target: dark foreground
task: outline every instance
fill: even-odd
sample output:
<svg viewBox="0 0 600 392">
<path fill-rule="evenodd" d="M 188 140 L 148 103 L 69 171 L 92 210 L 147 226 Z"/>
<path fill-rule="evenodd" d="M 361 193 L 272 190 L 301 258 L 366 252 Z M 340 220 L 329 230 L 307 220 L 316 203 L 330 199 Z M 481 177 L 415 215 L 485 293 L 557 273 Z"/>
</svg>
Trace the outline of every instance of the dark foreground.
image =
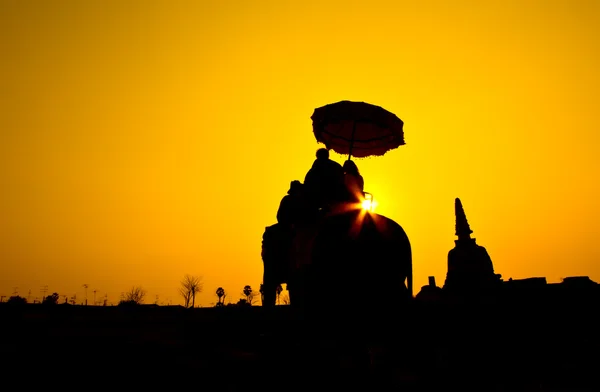
<svg viewBox="0 0 600 392">
<path fill-rule="evenodd" d="M 5 387 L 16 385 L 29 391 L 30 387 L 70 389 L 174 389 L 183 386 L 197 390 L 232 391 L 283 391 L 326 390 L 407 391 L 596 391 L 600 390 L 600 324 L 597 305 L 578 302 L 551 303 L 515 302 L 510 304 L 447 305 L 415 302 L 400 310 L 395 310 L 394 319 L 379 324 L 356 316 L 348 324 L 309 323 L 285 305 L 270 311 L 261 307 L 241 308 L 236 307 L 188 309 L 173 307 L 138 306 L 133 308 L 56 305 L 0 306 L 0 330 L 1 336 L 0 375 Z"/>
</svg>

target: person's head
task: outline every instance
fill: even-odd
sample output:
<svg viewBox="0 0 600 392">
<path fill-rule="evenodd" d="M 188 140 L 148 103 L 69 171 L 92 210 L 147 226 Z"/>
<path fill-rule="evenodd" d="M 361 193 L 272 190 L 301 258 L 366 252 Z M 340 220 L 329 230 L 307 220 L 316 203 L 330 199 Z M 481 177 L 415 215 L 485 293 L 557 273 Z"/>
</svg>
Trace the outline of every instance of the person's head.
<svg viewBox="0 0 600 392">
<path fill-rule="evenodd" d="M 316 158 L 320 160 L 325 160 L 329 159 L 329 153 L 328 149 L 324 148 L 321 148 L 316 151 Z"/>
<path fill-rule="evenodd" d="M 300 181 L 296 180 L 292 181 L 291 180 L 290 186 L 290 190 L 289 188 L 288 194 L 300 194 L 300 193 L 303 189 L 303 185 Z"/>
<path fill-rule="evenodd" d="M 352 160 L 346 160 L 343 165 L 343 169 L 345 173 L 349 173 L 351 174 L 358 175 L 359 173 L 358 167 L 356 165 Z"/>
</svg>

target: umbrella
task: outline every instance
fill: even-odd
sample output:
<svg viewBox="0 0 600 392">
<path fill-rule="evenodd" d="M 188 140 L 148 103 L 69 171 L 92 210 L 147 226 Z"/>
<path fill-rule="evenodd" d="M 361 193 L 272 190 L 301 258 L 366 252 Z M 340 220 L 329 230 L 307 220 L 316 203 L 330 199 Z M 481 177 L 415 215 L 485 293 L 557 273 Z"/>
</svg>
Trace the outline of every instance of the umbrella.
<svg viewBox="0 0 600 392">
<path fill-rule="evenodd" d="M 405 144 L 404 140 L 403 123 L 396 115 L 378 106 L 363 102 L 341 101 L 315 109 L 311 118 L 313 122 L 313 131 L 318 142 L 324 143 L 327 148 L 341 154 L 348 154 L 348 160 L 352 156 L 357 157 L 378 156 L 383 155 L 388 151 Z"/>
</svg>

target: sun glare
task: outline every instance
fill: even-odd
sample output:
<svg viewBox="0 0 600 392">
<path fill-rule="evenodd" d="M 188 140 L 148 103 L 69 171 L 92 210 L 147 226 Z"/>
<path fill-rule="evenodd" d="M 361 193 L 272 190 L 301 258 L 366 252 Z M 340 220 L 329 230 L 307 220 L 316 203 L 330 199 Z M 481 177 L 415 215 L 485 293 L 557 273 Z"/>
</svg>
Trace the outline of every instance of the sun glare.
<svg viewBox="0 0 600 392">
<path fill-rule="evenodd" d="M 369 200 L 363 200 L 362 204 L 362 208 L 365 210 L 369 210 L 371 206 L 371 201 Z"/>
<path fill-rule="evenodd" d="M 374 200 L 366 199 L 362 201 L 362 209 L 369 211 L 374 211 L 374 210 L 377 205 L 377 204 Z"/>
</svg>

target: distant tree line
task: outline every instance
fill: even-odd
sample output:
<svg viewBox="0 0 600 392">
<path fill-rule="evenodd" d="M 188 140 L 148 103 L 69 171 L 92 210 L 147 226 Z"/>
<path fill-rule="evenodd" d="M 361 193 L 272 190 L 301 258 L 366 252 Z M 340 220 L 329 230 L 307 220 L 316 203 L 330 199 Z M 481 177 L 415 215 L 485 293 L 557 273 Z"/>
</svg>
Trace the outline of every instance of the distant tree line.
<svg viewBox="0 0 600 392">
<path fill-rule="evenodd" d="M 204 286 L 201 276 L 197 276 L 186 274 L 180 282 L 180 286 L 178 291 L 183 300 L 183 306 L 186 308 L 192 308 L 196 307 L 196 298 L 203 290 Z M 241 306 L 243 307 L 256 305 L 258 296 L 263 297 L 263 286 L 261 283 L 259 293 L 255 292 L 250 285 L 245 285 L 240 293 L 240 297 L 237 302 L 233 303 L 229 302 L 225 305 L 225 300 L 229 295 L 223 287 L 218 287 L 215 292 L 217 298 L 216 307 L 231 306 Z M 131 306 L 143 304 L 148 292 L 140 286 L 133 286 L 129 291 L 121 293 L 121 297 L 118 306 Z M 43 298 L 40 304 L 47 305 L 59 305 L 61 296 L 55 292 Z M 8 298 L 7 303 L 19 305 L 23 305 L 28 303 L 27 298 L 15 294 Z M 289 304 L 289 297 L 280 298 L 283 288 L 279 285 L 276 292 L 277 296 L 277 303 Z M 62 304 L 68 304 L 75 305 L 77 300 L 76 295 L 69 297 L 64 295 Z M 85 300 L 81 304 L 87 305 L 87 292 L 88 284 L 82 285 L 86 290 Z M 99 305 L 96 301 L 96 290 L 94 290 L 94 305 Z M 107 299 L 105 295 L 103 306 L 107 306 Z M 155 304 L 158 305 L 158 295 Z"/>
</svg>

